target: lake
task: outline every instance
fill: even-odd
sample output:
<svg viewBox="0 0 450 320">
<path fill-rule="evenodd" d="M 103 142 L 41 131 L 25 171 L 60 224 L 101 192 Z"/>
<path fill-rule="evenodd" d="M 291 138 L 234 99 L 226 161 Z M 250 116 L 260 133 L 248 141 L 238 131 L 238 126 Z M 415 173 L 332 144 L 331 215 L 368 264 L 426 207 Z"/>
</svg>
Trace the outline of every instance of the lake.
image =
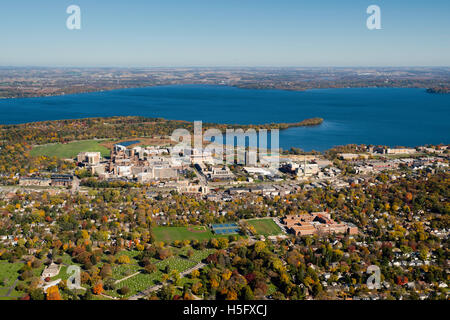
<svg viewBox="0 0 450 320">
<path fill-rule="evenodd" d="M 378 144 L 393 146 L 414 146 L 426 144 L 449 143 L 450 121 L 450 95 L 428 94 L 424 89 L 380 88 L 321 89 L 298 92 L 275 90 L 252 90 L 221 86 L 193 85 L 176 85 L 168 86 L 128 89 L 51 97 L 15 99 L 0 99 L 0 124 L 13 124 L 47 120 L 68 119 L 105 116 L 119 116 L 132 115 L 191 121 L 198 120 L 217 123 L 258 124 L 276 122 L 297 122 L 307 118 L 320 117 L 325 119 L 321 126 L 291 128 L 280 132 L 280 146 L 284 149 L 298 147 L 308 151 L 313 149 L 321 151 L 335 146 L 353 143 Z"/>
<path fill-rule="evenodd" d="M 134 140 L 132 141 L 125 141 L 115 144 L 115 146 L 120 145 L 126 147 L 139 143 L 140 143 L 140 140 Z"/>
</svg>

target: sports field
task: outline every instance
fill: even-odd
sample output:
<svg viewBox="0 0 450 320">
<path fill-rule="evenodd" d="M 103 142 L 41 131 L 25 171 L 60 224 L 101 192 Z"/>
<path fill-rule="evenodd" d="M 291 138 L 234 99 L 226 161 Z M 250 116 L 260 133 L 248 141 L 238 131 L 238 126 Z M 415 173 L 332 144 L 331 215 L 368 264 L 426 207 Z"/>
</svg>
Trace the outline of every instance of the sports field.
<svg viewBox="0 0 450 320">
<path fill-rule="evenodd" d="M 84 141 L 71 142 L 66 144 L 61 143 L 38 146 L 34 147 L 30 153 L 33 156 L 42 156 L 42 155 L 64 159 L 68 159 L 75 158 L 79 152 L 101 152 L 102 157 L 109 156 L 110 152 L 107 148 L 101 145 L 102 141 L 98 140 L 88 140 Z"/>
<path fill-rule="evenodd" d="M 155 236 L 156 241 L 162 241 L 166 243 L 170 243 L 176 240 L 208 240 L 216 237 L 208 228 L 201 226 L 193 226 L 191 227 L 154 227 L 153 232 Z"/>
<path fill-rule="evenodd" d="M 258 234 L 266 236 L 274 235 L 278 235 L 282 233 L 281 229 L 278 226 L 271 218 L 266 218 L 268 219 L 254 219 L 245 221 L 249 224 L 253 226 Z"/>
</svg>

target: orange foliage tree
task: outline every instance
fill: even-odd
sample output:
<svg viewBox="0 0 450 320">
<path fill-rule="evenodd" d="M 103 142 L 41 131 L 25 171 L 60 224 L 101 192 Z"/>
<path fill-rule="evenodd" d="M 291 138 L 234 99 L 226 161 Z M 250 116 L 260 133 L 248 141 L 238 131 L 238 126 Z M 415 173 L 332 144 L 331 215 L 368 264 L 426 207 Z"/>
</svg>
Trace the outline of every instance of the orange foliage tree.
<svg viewBox="0 0 450 320">
<path fill-rule="evenodd" d="M 49 288 L 48 287 L 47 292 L 46 299 L 49 300 L 62 300 L 61 296 L 60 295 L 59 290 L 57 286 L 53 286 Z"/>
<path fill-rule="evenodd" d="M 102 283 L 98 282 L 100 283 L 98 283 L 94 286 L 92 290 L 95 295 L 100 295 L 103 291 L 103 287 Z"/>
</svg>

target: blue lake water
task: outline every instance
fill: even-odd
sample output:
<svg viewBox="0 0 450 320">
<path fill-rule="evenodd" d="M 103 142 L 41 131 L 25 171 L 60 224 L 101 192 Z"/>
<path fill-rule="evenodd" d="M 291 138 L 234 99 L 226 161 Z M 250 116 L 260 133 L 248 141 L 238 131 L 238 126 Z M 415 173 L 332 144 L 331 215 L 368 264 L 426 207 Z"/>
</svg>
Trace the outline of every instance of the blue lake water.
<svg viewBox="0 0 450 320">
<path fill-rule="evenodd" d="M 135 140 L 131 141 L 127 141 L 121 142 L 115 145 L 120 145 L 126 147 L 130 146 L 134 144 L 140 143 L 140 140 Z"/>
<path fill-rule="evenodd" d="M 46 120 L 83 118 L 88 117 L 134 115 L 172 119 L 221 123 L 256 124 L 276 122 L 297 122 L 307 118 L 320 117 L 326 119 L 321 126 L 292 128 L 280 132 L 280 147 L 287 149 L 291 147 L 299 147 L 305 150 L 324 150 L 334 146 L 353 143 L 378 144 L 393 146 L 414 146 L 426 144 L 450 143 L 450 95 L 427 94 L 424 89 L 377 88 L 322 89 L 299 92 L 276 90 L 249 90 L 223 86 L 179 85 L 117 90 L 112 91 L 51 97 L 0 100 L 0 124 L 12 124 Z"/>
</svg>

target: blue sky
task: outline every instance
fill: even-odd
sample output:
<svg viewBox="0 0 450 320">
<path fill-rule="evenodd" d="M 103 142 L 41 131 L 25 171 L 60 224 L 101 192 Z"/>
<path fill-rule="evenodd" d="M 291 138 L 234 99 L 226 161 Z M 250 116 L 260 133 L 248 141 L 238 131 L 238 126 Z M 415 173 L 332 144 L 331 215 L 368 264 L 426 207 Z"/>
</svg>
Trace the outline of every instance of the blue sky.
<svg viewBox="0 0 450 320">
<path fill-rule="evenodd" d="M 392 0 L 238 0 L 53 0 L 16 0 L 0 2 L 0 65 L 87 66 L 433 66 L 450 66 L 450 0 L 412 0 L 408 1 Z M 382 30 L 370 30 L 366 29 L 367 7 L 376 3 L 381 9 Z M 73 4 L 80 6 L 82 30 L 67 30 L 66 25 L 66 8 Z"/>
</svg>

